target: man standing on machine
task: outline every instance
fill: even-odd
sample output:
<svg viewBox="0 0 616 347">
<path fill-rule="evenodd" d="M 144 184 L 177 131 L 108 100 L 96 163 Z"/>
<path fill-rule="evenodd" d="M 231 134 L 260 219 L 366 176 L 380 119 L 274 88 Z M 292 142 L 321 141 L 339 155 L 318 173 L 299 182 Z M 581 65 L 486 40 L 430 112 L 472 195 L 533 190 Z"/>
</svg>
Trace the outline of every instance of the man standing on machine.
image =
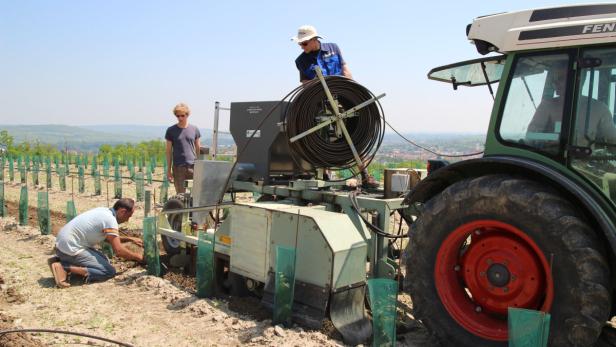
<svg viewBox="0 0 616 347">
<path fill-rule="evenodd" d="M 200 150 L 200 133 L 198 128 L 192 124 L 188 124 L 188 118 L 190 114 L 190 109 L 186 104 L 180 103 L 174 107 L 173 112 L 178 121 L 176 124 L 168 128 L 165 135 L 166 142 L 167 174 L 169 181 L 173 182 L 175 187 L 176 193 L 185 193 L 184 180 L 193 178 L 194 167 L 194 163 Z"/>
<path fill-rule="evenodd" d="M 337 44 L 333 43 L 323 43 L 318 40 L 323 38 L 318 35 L 316 28 L 309 25 L 299 27 L 297 35 L 290 39 L 297 42 L 303 51 L 296 59 L 295 63 L 300 75 L 300 81 L 303 85 L 316 77 L 315 66 L 319 66 L 324 76 L 343 76 L 352 79 L 352 75 L 350 70 L 347 65 Z M 368 188 L 377 188 L 378 184 L 371 175 L 370 177 L 365 168 L 361 168 L 362 186 Z"/>
<path fill-rule="evenodd" d="M 293 37 L 292 40 L 298 43 L 303 51 L 295 61 L 296 66 L 299 71 L 301 83 L 306 83 L 316 77 L 314 66 L 319 66 L 325 76 L 337 75 L 353 79 L 351 73 L 343 58 L 340 50 L 337 44 L 333 43 L 321 43 L 319 39 L 321 38 L 314 27 L 309 25 L 299 27 L 297 36 Z"/>
</svg>

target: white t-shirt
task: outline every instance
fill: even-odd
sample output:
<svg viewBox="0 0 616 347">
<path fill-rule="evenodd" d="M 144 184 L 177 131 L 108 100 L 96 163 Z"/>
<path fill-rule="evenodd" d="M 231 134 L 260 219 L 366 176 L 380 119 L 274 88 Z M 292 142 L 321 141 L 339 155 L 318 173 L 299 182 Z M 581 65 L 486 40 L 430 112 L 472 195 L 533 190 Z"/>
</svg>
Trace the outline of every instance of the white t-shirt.
<svg viewBox="0 0 616 347">
<path fill-rule="evenodd" d="M 115 217 L 115 212 L 109 208 L 101 207 L 90 210 L 78 215 L 61 229 L 56 238 L 56 248 L 65 254 L 74 256 L 87 248 L 91 248 L 104 240 L 107 235 L 112 235 L 119 236 L 118 231 L 119 226 Z M 103 231 L 110 228 L 109 233 Z"/>
</svg>

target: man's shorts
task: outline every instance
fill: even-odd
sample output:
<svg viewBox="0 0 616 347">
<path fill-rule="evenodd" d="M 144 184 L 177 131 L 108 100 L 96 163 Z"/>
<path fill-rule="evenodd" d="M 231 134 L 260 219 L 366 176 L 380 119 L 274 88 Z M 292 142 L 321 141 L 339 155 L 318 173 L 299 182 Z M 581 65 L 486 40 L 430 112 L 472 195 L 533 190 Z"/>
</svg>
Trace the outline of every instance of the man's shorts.
<svg viewBox="0 0 616 347">
<path fill-rule="evenodd" d="M 173 176 L 176 193 L 185 193 L 184 181 L 188 179 L 192 179 L 194 171 L 194 165 L 183 165 L 177 166 L 173 165 Z"/>
</svg>

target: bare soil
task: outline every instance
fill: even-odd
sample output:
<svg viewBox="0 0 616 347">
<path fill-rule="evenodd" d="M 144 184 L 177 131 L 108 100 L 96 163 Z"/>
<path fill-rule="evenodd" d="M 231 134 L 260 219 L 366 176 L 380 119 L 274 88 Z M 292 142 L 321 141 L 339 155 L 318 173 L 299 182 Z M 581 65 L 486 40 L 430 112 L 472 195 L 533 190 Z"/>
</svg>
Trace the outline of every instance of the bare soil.
<svg viewBox="0 0 616 347">
<path fill-rule="evenodd" d="M 12 328 L 39 328 L 69 330 L 112 339 L 137 346 L 192 346 L 196 345 L 219 346 L 259 345 L 276 346 L 343 346 L 339 335 L 327 320 L 321 330 L 309 330 L 299 326 L 284 328 L 272 326 L 270 312 L 262 308 L 258 298 L 251 297 L 245 298 L 229 297 L 200 299 L 195 296 L 195 279 L 180 272 L 168 271 L 163 278 L 148 276 L 143 268 L 132 262 L 125 262 L 115 258 L 111 261 L 119 273 L 113 280 L 85 285 L 79 276 L 71 277 L 71 288 L 57 289 L 46 261 L 53 253 L 54 236 L 65 223 L 66 200 L 74 199 L 79 213 L 94 207 L 113 205 L 114 200 L 107 200 L 106 195 L 74 194 L 60 191 L 54 181 L 54 188 L 49 191 L 53 235 L 40 235 L 36 214 L 36 194 L 29 194 L 29 217 L 27 226 L 19 226 L 17 222 L 20 183 L 4 184 L 8 217 L 0 218 L 0 307 L 0 330 Z M 80 345 L 108 346 L 114 345 L 97 340 L 69 335 L 45 333 L 5 334 L 0 340 L 0 346 Z M 398 346 L 433 346 L 438 345 L 420 323 L 415 321 L 402 303 L 399 312 L 400 321 Z M 122 235 L 140 237 L 143 215 L 143 202 L 138 202 L 135 214 L 122 230 Z M 135 187 L 124 187 L 125 196 L 134 196 L 129 189 Z M 401 296 L 401 303 L 406 300 L 410 303 L 408 296 Z M 44 189 L 31 187 L 32 191 Z"/>
</svg>

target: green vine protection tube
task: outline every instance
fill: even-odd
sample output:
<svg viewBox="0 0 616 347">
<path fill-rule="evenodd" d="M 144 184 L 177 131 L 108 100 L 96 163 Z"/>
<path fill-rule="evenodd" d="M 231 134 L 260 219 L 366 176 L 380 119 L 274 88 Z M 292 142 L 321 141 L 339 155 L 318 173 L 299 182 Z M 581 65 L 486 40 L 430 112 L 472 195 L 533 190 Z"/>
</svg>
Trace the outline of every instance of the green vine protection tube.
<svg viewBox="0 0 616 347">
<path fill-rule="evenodd" d="M 149 190 L 145 191 L 144 213 L 144 215 L 147 217 L 149 214 L 151 210 L 151 193 L 153 193 Z"/>
<path fill-rule="evenodd" d="M 46 169 L 46 188 L 51 189 L 52 187 L 52 173 L 51 166 L 48 166 Z"/>
<path fill-rule="evenodd" d="M 110 259 L 114 257 L 114 252 L 111 244 L 107 241 L 106 240 L 101 243 L 101 250 L 105 256 Z"/>
<path fill-rule="evenodd" d="M 128 169 L 130 176 L 131 179 L 134 179 L 135 173 L 134 165 L 132 161 L 129 161 L 127 167 L 128 165 Z"/>
<path fill-rule="evenodd" d="M 136 190 L 136 201 L 140 202 L 144 200 L 144 182 L 143 173 L 139 172 L 135 174 Z"/>
<path fill-rule="evenodd" d="M 110 168 L 108 158 L 105 157 L 105 161 L 103 163 L 103 174 L 105 179 L 109 179 L 109 174 Z"/>
<path fill-rule="evenodd" d="M 94 175 L 98 170 L 98 165 L 97 160 L 98 160 L 97 156 L 94 156 L 92 160 L 91 171 L 91 175 Z"/>
<path fill-rule="evenodd" d="M 273 324 L 282 324 L 286 326 L 291 326 L 292 307 L 294 296 L 295 272 L 295 264 L 296 252 L 295 248 L 278 245 L 276 248 L 275 281 L 274 303 L 273 310 Z"/>
<path fill-rule="evenodd" d="M 19 207 L 19 225 L 23 225 L 21 226 L 27 225 L 28 215 L 28 192 L 27 187 L 26 185 L 22 185 L 20 194 Z"/>
<path fill-rule="evenodd" d="M 39 228 L 42 235 L 46 235 L 50 234 L 51 230 L 51 220 L 48 199 L 48 192 L 38 192 L 37 201 L 37 213 Z"/>
<path fill-rule="evenodd" d="M 206 232 L 207 231 L 199 230 L 196 266 L 196 296 L 202 298 L 214 296 L 214 250 L 215 238 Z"/>
<path fill-rule="evenodd" d="M 548 342 L 549 328 L 551 317 L 549 313 L 538 311 L 516 308 L 508 307 L 508 323 L 509 347 L 524 347 L 528 346 L 539 347 L 546 347 Z"/>
<path fill-rule="evenodd" d="M 4 181 L 0 181 L 0 216 L 2 217 L 6 217 L 5 209 L 4 190 Z"/>
<path fill-rule="evenodd" d="M 162 185 L 161 183 L 159 199 L 163 204 L 167 202 L 168 198 L 168 181 L 166 185 L 164 181 Z"/>
<path fill-rule="evenodd" d="M 9 179 L 12 183 L 14 180 L 14 163 L 12 159 L 12 157 L 9 161 Z"/>
<path fill-rule="evenodd" d="M 97 196 L 101 195 L 102 194 L 101 183 L 100 175 L 98 171 L 95 171 L 94 176 L 94 195 Z"/>
<path fill-rule="evenodd" d="M 60 190 L 62 191 L 66 191 L 66 170 L 64 167 L 60 167 L 58 170 L 59 182 Z"/>
<path fill-rule="evenodd" d="M 122 198 L 122 182 L 121 178 L 118 178 L 114 179 L 114 197 L 115 199 L 119 199 Z"/>
<path fill-rule="evenodd" d="M 146 217 L 143 221 L 143 238 L 144 252 L 145 258 L 147 265 L 147 274 L 155 276 L 161 276 L 159 253 L 158 246 L 156 238 L 156 222 L 155 217 Z"/>
<path fill-rule="evenodd" d="M 396 338 L 396 310 L 398 283 L 393 280 L 381 278 L 368 280 L 368 287 L 371 306 L 372 310 L 373 328 L 373 346 L 395 346 Z"/>
<path fill-rule="evenodd" d="M 79 193 L 85 193 L 85 178 L 84 167 L 82 166 L 80 166 L 78 170 L 78 189 Z"/>
<path fill-rule="evenodd" d="M 39 167 L 37 162 L 35 161 L 33 162 L 32 177 L 32 181 L 35 186 L 39 185 Z"/>
<path fill-rule="evenodd" d="M 66 214 L 65 212 L 66 219 L 66 223 L 70 222 L 73 218 L 75 218 L 77 214 L 75 204 L 73 200 L 69 200 L 68 202 L 67 200 Z"/>
</svg>

